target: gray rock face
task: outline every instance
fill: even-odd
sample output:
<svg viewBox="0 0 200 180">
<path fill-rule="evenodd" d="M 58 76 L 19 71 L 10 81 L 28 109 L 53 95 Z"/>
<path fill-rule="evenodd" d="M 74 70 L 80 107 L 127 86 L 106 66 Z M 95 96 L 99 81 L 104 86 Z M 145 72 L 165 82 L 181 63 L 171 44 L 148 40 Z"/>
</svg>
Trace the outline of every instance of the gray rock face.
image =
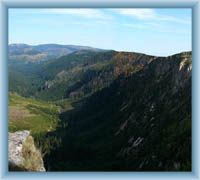
<svg viewBox="0 0 200 180">
<path fill-rule="evenodd" d="M 153 61 L 155 72 L 154 70 L 156 78 L 157 77 L 161 77 L 167 74 L 167 73 L 172 75 L 172 77 L 171 82 L 173 87 L 172 92 L 174 95 L 180 89 L 185 87 L 192 75 L 192 54 L 189 52 L 183 52 L 183 53 L 167 57 L 168 58 L 162 58 L 160 57 L 156 58 L 154 62 Z"/>
<path fill-rule="evenodd" d="M 9 143 L 9 164 L 12 164 L 16 166 L 20 166 L 21 165 L 23 160 L 22 155 L 22 145 L 23 143 L 27 138 L 30 134 L 30 132 L 25 130 L 26 131 L 18 131 L 14 133 L 9 133 L 9 139 L 8 137 Z"/>
<path fill-rule="evenodd" d="M 24 162 L 23 151 L 22 153 L 23 147 L 23 143 L 28 139 L 26 138 L 30 137 L 30 131 L 25 130 L 23 131 L 18 131 L 14 133 L 9 133 L 8 140 L 8 150 L 9 166 L 9 170 L 14 171 L 33 171 L 29 169 L 27 168 L 29 167 L 25 167 Z M 40 161 L 41 159 L 38 170 L 35 171 L 45 171 L 45 170 L 44 166 L 43 161 L 41 156 Z M 34 148 L 36 149 L 33 143 Z"/>
</svg>

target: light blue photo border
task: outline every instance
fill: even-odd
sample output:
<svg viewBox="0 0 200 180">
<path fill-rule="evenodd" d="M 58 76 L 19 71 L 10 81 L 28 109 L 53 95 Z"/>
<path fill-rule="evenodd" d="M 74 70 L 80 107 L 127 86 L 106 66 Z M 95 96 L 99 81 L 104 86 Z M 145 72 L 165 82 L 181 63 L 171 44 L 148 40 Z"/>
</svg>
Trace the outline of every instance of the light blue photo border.
<svg viewBox="0 0 200 180">
<path fill-rule="evenodd" d="M 97 1 L 91 0 L 51 0 L 0 0 L 0 178 L 3 179 L 45 179 L 97 179 L 101 178 L 106 179 L 158 179 L 196 179 L 200 179 L 200 127 L 200 95 L 199 97 L 200 89 L 200 37 L 200 0 L 123 0 L 95 0 Z M 33 172 L 8 172 L 8 145 L 7 141 L 8 133 L 8 74 L 7 66 L 8 38 L 8 8 L 65 8 L 69 7 L 96 8 L 106 8 L 110 7 L 117 8 L 123 7 L 124 8 L 186 8 L 192 8 L 192 62 L 193 66 L 192 75 L 192 172 L 49 172 L 45 173 Z"/>
</svg>

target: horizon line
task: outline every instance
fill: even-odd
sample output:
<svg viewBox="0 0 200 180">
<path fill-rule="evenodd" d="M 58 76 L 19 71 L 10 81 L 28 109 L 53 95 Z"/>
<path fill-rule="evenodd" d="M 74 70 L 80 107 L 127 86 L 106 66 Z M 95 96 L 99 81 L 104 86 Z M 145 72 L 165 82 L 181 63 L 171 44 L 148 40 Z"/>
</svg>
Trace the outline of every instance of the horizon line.
<svg viewBox="0 0 200 180">
<path fill-rule="evenodd" d="M 178 54 L 190 52 L 192 52 L 192 50 L 182 50 L 178 52 L 166 55 L 157 55 L 149 53 L 146 53 L 138 51 L 121 50 L 111 49 L 107 49 L 96 47 L 95 47 L 88 45 L 84 45 L 72 44 L 52 43 L 45 43 L 37 44 L 21 43 L 8 43 L 8 46 L 13 45 L 21 45 L 19 44 L 24 45 L 32 46 L 47 45 L 53 45 L 68 46 L 78 46 L 91 48 L 96 49 L 108 51 L 126 52 L 133 53 L 137 53 L 151 56 L 160 57 L 167 57 L 172 56 Z"/>
</svg>

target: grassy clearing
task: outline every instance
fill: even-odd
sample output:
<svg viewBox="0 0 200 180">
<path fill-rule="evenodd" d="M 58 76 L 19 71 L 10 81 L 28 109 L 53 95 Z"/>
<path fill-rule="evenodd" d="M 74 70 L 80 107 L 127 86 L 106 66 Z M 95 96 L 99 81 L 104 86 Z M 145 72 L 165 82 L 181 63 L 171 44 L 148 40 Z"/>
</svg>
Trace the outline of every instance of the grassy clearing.
<svg viewBox="0 0 200 180">
<path fill-rule="evenodd" d="M 60 107 L 51 102 L 47 102 L 33 99 L 29 98 L 25 98 L 13 93 L 9 93 L 9 131 L 13 132 L 17 130 L 30 130 L 33 135 L 36 134 L 47 132 L 55 130 L 55 129 L 58 124 L 59 120 L 58 116 L 60 111 Z"/>
<path fill-rule="evenodd" d="M 60 143 L 60 140 L 55 136 L 46 136 L 47 132 L 54 131 L 62 124 L 59 118 L 59 113 L 69 110 L 73 109 L 72 102 L 67 99 L 59 100 L 61 101 L 48 102 L 29 98 L 25 98 L 15 93 L 9 93 L 9 131 L 14 132 L 20 130 L 27 130 L 31 131 L 31 135 L 34 137 L 34 141 L 36 146 L 40 151 L 41 155 L 43 156 Z M 24 162 L 25 166 L 31 169 L 35 169 L 34 162 L 37 166 L 37 151 L 33 157 L 28 151 L 28 147 L 30 143 L 28 143 L 24 153 L 27 157 Z"/>
</svg>

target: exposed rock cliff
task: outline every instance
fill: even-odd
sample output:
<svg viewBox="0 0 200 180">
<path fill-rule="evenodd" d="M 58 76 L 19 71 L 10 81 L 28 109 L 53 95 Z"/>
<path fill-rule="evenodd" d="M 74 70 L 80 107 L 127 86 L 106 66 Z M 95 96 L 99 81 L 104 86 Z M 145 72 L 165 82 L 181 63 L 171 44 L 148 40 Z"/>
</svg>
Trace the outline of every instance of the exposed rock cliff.
<svg viewBox="0 0 200 180">
<path fill-rule="evenodd" d="M 34 146 L 34 141 L 29 131 L 25 130 L 26 131 L 18 131 L 14 133 L 9 133 L 9 137 L 8 141 L 9 145 L 9 170 L 12 171 L 45 171 L 45 170 L 42 157 L 40 151 L 36 149 L 35 144 Z"/>
</svg>

